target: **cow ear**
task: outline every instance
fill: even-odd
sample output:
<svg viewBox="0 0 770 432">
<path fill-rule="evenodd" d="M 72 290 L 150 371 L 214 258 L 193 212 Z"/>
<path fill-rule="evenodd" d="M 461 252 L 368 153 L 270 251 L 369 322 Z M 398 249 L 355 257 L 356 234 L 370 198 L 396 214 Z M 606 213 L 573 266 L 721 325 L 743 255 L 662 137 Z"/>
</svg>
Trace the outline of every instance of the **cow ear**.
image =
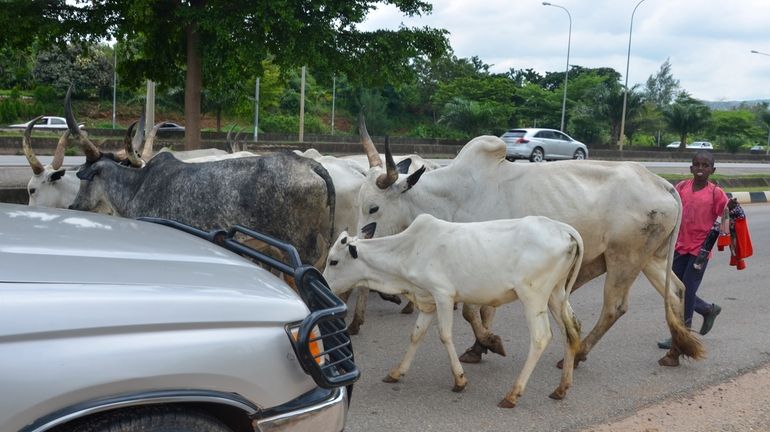
<svg viewBox="0 0 770 432">
<path fill-rule="evenodd" d="M 423 166 L 416 171 L 407 177 L 406 181 L 407 185 L 407 187 L 402 193 L 407 191 L 413 187 L 419 180 L 421 176 L 425 173 L 427 167 Z"/>
<path fill-rule="evenodd" d="M 408 172 L 412 162 L 411 158 L 406 158 L 402 160 L 396 165 L 397 171 L 401 174 L 407 174 Z"/>
<path fill-rule="evenodd" d="M 49 177 L 49 181 L 53 182 L 56 181 L 60 180 L 64 175 L 66 171 L 65 169 L 60 169 L 58 170 L 53 172 Z"/>
<path fill-rule="evenodd" d="M 351 244 L 348 247 L 348 249 L 351 255 L 354 259 L 358 258 L 357 247 Z"/>
</svg>

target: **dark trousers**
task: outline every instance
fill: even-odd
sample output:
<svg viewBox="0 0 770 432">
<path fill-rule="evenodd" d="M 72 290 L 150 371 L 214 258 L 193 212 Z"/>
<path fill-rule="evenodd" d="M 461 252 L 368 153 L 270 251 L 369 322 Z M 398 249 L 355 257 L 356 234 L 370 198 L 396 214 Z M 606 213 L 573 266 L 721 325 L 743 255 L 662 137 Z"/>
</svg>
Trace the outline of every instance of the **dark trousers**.
<svg viewBox="0 0 770 432">
<path fill-rule="evenodd" d="M 684 316 L 685 325 L 691 328 L 692 318 L 695 312 L 705 316 L 712 311 L 712 305 L 699 298 L 696 294 L 706 269 L 708 261 L 704 262 L 701 270 L 698 270 L 693 267 L 693 262 L 697 259 L 695 255 L 675 253 L 672 270 L 683 283 L 685 287 Z"/>
</svg>

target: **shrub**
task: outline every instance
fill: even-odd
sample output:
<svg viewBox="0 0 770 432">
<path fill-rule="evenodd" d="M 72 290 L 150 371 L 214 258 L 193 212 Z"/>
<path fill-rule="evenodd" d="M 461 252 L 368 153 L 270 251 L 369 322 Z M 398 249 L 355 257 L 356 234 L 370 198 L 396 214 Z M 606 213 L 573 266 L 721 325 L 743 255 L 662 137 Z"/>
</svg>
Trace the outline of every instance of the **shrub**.
<svg viewBox="0 0 770 432">
<path fill-rule="evenodd" d="M 728 136 L 718 138 L 719 146 L 730 153 L 737 153 L 741 148 L 744 145 L 745 141 L 743 138 L 735 136 Z"/>
</svg>

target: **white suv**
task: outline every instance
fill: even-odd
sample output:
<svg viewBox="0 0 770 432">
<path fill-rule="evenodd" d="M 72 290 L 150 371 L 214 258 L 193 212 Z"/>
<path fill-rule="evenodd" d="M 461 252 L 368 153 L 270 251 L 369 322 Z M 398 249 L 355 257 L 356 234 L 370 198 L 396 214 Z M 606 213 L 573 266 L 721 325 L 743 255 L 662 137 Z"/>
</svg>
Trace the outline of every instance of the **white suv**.
<svg viewBox="0 0 770 432">
<path fill-rule="evenodd" d="M 295 248 L 241 227 L 210 233 L 166 220 L 142 221 L 60 209 L 39 208 L 0 203 L 0 416 L 0 431 L 41 432 L 171 431 L 196 432 L 315 431 L 339 432 L 344 428 L 352 384 L 359 376 L 344 320 L 346 307 L 329 289 L 318 270 L 299 263 Z M 235 240 L 235 234 L 262 239 L 292 257 L 288 262 L 275 261 Z M 264 262 L 295 279 L 299 295 L 280 279 L 251 261 Z"/>
<path fill-rule="evenodd" d="M 506 159 L 513 161 L 517 159 L 528 159 L 532 162 L 539 162 L 551 160 L 568 159 L 582 160 L 588 158 L 588 151 L 587 146 L 559 130 L 538 128 L 510 129 L 500 137 L 507 145 Z"/>
</svg>

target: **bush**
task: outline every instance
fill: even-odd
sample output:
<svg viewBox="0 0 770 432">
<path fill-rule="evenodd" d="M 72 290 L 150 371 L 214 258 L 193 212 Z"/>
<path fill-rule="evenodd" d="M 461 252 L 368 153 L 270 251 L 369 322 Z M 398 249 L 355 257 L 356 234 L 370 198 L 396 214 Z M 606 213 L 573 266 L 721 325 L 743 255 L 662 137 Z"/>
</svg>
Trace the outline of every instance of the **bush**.
<svg viewBox="0 0 770 432">
<path fill-rule="evenodd" d="M 745 143 L 745 139 L 736 136 L 718 137 L 719 146 L 723 149 L 729 152 L 734 154 L 738 152 Z"/>
<path fill-rule="evenodd" d="M 260 131 L 270 133 L 298 133 L 299 129 L 299 116 L 274 114 L 268 114 L 260 117 L 259 124 Z M 327 127 L 320 118 L 315 116 L 305 115 L 304 122 L 304 133 L 324 133 Z"/>
</svg>

